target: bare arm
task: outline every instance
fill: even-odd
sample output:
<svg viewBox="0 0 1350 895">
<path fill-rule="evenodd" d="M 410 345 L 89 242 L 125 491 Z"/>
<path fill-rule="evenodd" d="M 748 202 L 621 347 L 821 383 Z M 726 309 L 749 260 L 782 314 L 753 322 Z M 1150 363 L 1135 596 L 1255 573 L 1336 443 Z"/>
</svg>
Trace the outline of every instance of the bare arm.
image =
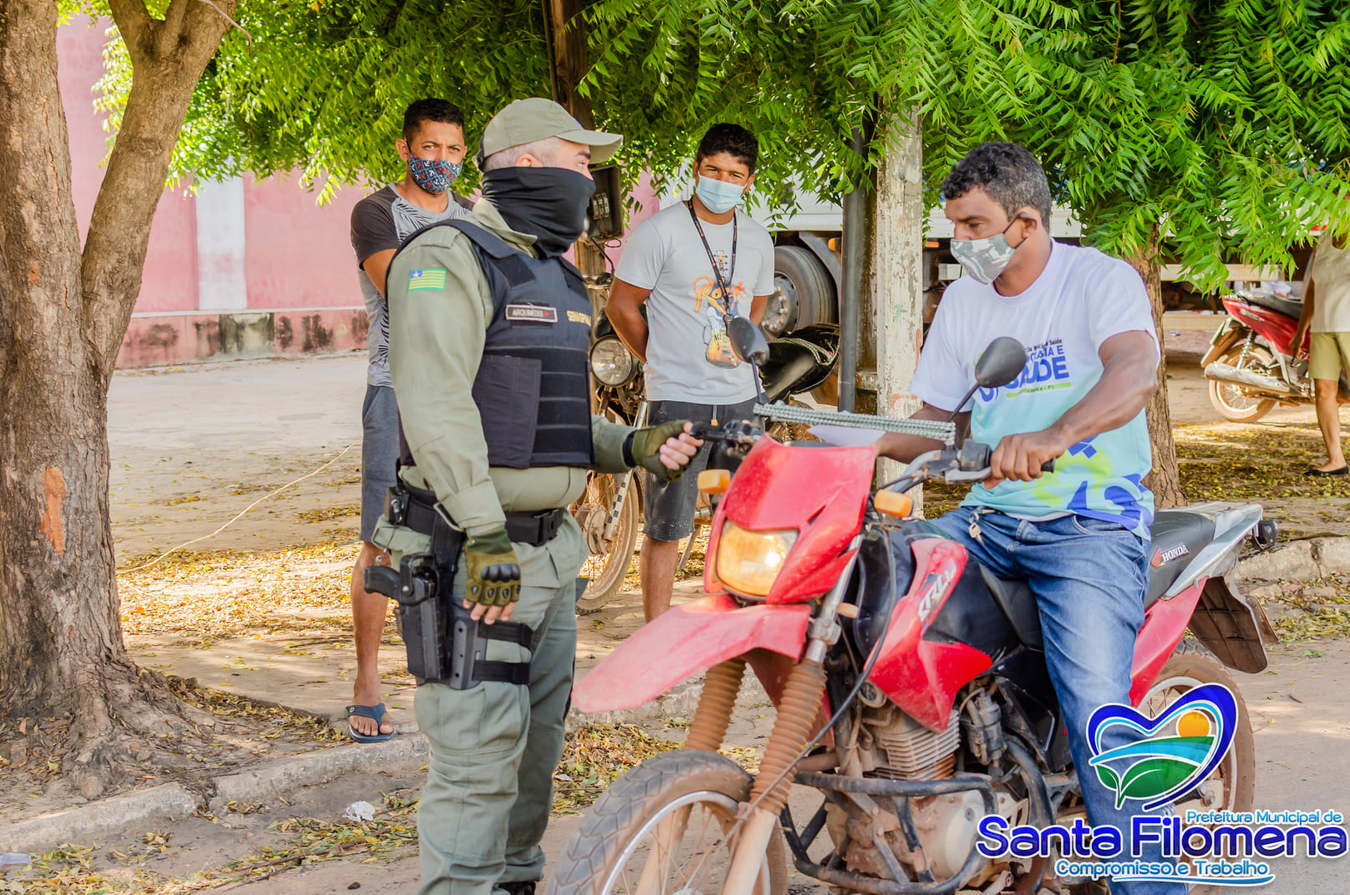
<svg viewBox="0 0 1350 895">
<path fill-rule="evenodd" d="M 651 290 L 637 287 L 620 279 L 614 279 L 605 313 L 623 344 L 645 365 L 648 334 L 648 327 L 641 314 L 640 308 L 650 294 Z"/>
<path fill-rule="evenodd" d="M 758 295 L 753 297 L 750 312 L 749 319 L 757 325 L 761 324 L 766 311 L 769 295 Z"/>
<path fill-rule="evenodd" d="M 944 444 L 937 440 L 915 435 L 899 433 L 885 433 L 875 444 L 878 455 L 899 461 L 908 463 L 921 454 L 928 451 L 942 448 Z M 911 415 L 910 419 L 929 420 L 945 420 L 951 415 L 950 411 L 940 409 L 925 402 L 920 410 Z M 955 421 L 959 433 L 967 430 L 970 416 L 969 411 L 956 414 Z"/>
<path fill-rule="evenodd" d="M 373 253 L 362 262 L 361 266 L 364 271 L 381 296 L 387 299 L 386 284 L 388 268 L 395 254 L 395 250 L 389 249 Z"/>
<path fill-rule="evenodd" d="M 1157 362 L 1156 344 L 1151 334 L 1140 329 L 1116 334 L 1105 340 L 1098 349 L 1104 370 L 1099 380 L 1088 393 L 1053 424 L 1044 430 L 1007 436 L 1000 441 L 991 458 L 991 478 L 985 483 L 990 489 L 1005 479 L 1027 481 L 1040 477 L 1042 464 L 1061 456 L 1073 445 L 1126 424 L 1140 412 L 1157 388 Z"/>
</svg>

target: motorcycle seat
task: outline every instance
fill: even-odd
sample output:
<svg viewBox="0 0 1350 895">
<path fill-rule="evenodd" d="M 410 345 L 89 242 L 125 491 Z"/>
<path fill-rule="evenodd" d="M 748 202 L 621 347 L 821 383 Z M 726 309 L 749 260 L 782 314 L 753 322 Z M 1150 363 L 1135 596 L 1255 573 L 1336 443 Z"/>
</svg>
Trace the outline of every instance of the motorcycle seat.
<svg viewBox="0 0 1350 895">
<path fill-rule="evenodd" d="M 1215 534 L 1215 523 L 1207 516 L 1183 510 L 1163 510 L 1158 512 L 1151 527 L 1149 584 L 1146 592 L 1145 608 L 1159 599 L 1175 582 L 1197 553 L 1212 540 Z"/>
<path fill-rule="evenodd" d="M 1042 636 L 1035 596 L 1024 580 L 1000 578 L 984 567 L 980 566 L 981 577 L 1021 641 L 1027 647 L 1039 650 L 1043 648 Z"/>
<path fill-rule="evenodd" d="M 1238 297 L 1250 303 L 1296 319 L 1300 317 L 1304 304 L 1300 301 L 1295 301 L 1281 298 L 1269 292 L 1261 291 L 1259 292 L 1247 292 L 1237 293 Z"/>
</svg>

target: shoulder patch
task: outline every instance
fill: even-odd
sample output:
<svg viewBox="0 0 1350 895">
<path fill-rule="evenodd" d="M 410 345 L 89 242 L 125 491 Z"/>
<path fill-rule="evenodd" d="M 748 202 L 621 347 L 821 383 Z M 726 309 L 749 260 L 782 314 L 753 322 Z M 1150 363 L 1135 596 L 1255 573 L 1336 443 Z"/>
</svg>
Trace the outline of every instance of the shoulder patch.
<svg viewBox="0 0 1350 895">
<path fill-rule="evenodd" d="M 409 274 L 408 285 L 408 291 L 433 290 L 444 290 L 446 286 L 447 269 L 442 267 L 412 269 Z"/>
<path fill-rule="evenodd" d="M 580 323 L 589 326 L 593 323 L 590 315 L 576 311 L 568 310 L 567 313 L 568 320 L 573 323 Z"/>
</svg>

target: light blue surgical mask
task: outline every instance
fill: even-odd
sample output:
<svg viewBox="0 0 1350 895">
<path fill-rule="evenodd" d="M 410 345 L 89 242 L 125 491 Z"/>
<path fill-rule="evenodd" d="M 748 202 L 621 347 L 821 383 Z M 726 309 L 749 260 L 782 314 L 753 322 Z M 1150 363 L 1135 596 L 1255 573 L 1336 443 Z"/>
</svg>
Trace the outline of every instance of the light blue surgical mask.
<svg viewBox="0 0 1350 895">
<path fill-rule="evenodd" d="M 741 201 L 745 186 L 700 175 L 697 178 L 696 194 L 704 206 L 711 212 L 715 214 L 722 214 L 733 209 Z"/>
</svg>

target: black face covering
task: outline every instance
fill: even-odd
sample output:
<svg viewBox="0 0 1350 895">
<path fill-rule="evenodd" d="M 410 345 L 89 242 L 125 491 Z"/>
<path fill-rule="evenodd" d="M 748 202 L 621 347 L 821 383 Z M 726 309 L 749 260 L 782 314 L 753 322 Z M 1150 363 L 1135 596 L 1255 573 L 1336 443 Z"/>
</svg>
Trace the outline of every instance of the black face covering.
<svg viewBox="0 0 1350 895">
<path fill-rule="evenodd" d="M 511 166 L 486 172 L 482 180 L 482 194 L 498 211 L 513 230 L 536 236 L 536 249 L 544 258 L 561 256 L 584 232 L 588 205 L 595 190 L 594 181 L 579 172 L 563 168 Z"/>
</svg>

